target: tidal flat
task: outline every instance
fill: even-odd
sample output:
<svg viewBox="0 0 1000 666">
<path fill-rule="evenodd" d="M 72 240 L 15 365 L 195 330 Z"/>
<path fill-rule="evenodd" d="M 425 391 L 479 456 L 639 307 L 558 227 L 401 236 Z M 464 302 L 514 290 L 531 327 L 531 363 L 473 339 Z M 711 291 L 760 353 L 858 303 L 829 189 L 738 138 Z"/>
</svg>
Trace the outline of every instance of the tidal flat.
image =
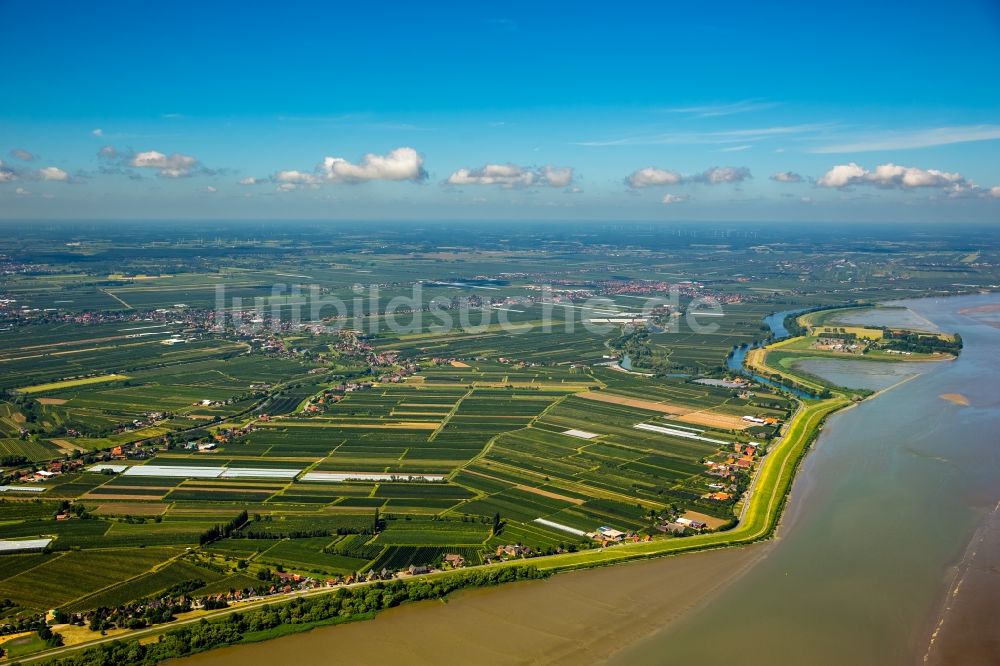
<svg viewBox="0 0 1000 666">
<path fill-rule="evenodd" d="M 462 592 L 445 600 L 408 604 L 380 614 L 374 620 L 323 628 L 262 643 L 226 648 L 171 662 L 175 666 L 249 666 L 293 663 L 297 666 L 319 666 L 331 663 L 358 664 L 404 663 L 413 665 L 451 663 L 514 665 L 519 664 L 576 664 L 602 661 L 702 604 L 764 557 L 771 545 L 764 543 L 746 547 L 700 552 L 556 575 L 546 580 Z"/>
</svg>

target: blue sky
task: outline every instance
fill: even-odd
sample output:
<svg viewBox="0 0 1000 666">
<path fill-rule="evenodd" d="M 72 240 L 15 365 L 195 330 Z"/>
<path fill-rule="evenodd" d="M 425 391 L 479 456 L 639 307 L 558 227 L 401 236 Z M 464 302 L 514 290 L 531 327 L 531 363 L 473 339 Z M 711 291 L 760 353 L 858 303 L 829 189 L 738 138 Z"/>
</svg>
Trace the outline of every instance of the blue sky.
<svg viewBox="0 0 1000 666">
<path fill-rule="evenodd" d="M 619 7 L 609 3 L 380 3 L 372 9 L 323 3 L 76 3 L 0 0 L 4 63 L 0 99 L 0 218 L 604 219 L 686 221 L 951 221 L 996 223 L 1000 218 L 1000 6 L 997 2 L 773 3 L 647 3 Z"/>
</svg>

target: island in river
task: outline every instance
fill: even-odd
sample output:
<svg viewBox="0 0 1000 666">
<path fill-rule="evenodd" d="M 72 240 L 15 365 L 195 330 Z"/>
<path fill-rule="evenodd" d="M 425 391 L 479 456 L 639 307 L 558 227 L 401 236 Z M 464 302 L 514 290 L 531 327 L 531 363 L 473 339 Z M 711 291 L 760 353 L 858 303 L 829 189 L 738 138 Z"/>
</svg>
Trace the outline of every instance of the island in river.
<svg viewBox="0 0 1000 666">
<path fill-rule="evenodd" d="M 995 511 L 1000 485 L 1000 453 L 995 434 L 1000 418 L 1000 396 L 993 388 L 1000 369 L 1000 333 L 995 320 L 998 294 L 902 303 L 943 330 L 959 332 L 966 344 L 961 357 L 953 363 L 919 364 L 909 380 L 831 418 L 793 485 L 789 508 L 775 540 L 721 551 L 688 554 L 603 569 L 562 574 L 551 579 L 460 593 L 446 600 L 399 607 L 368 622 L 323 629 L 262 644 L 229 648 L 177 661 L 186 666 L 249 666 L 268 663 L 328 663 L 334 659 L 348 663 L 440 663 L 442 656 L 471 663 L 497 663 L 730 664 L 737 654 L 741 663 L 884 664 L 941 663 L 997 663 L 998 630 L 985 621 L 998 595 L 996 568 L 1000 560 L 1000 528 Z M 940 397 L 959 393 L 969 404 Z"/>
</svg>

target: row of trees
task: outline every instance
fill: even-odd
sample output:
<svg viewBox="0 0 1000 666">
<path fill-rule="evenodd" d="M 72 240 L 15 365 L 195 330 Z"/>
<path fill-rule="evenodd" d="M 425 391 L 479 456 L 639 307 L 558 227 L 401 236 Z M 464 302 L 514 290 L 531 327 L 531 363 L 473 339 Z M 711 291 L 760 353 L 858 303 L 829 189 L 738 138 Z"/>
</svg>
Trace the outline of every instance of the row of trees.
<svg viewBox="0 0 1000 666">
<path fill-rule="evenodd" d="M 166 660 L 241 642 L 247 634 L 263 632 L 285 625 L 309 625 L 342 620 L 359 619 L 405 602 L 441 598 L 459 589 L 494 585 L 512 581 L 543 578 L 547 575 L 534 567 L 513 566 L 479 571 L 465 571 L 447 576 L 401 581 L 380 582 L 364 586 L 338 589 L 335 593 L 297 598 L 282 604 L 266 605 L 212 621 L 204 619 L 197 623 L 180 627 L 166 633 L 158 642 L 143 644 L 138 640 L 120 641 L 95 646 L 78 653 L 48 662 L 54 666 L 104 666 L 108 664 L 129 664 L 135 666 L 152 666 Z"/>
<path fill-rule="evenodd" d="M 249 518 L 248 513 L 244 508 L 239 515 L 224 525 L 215 525 L 208 529 L 199 536 L 199 545 L 203 546 L 219 539 L 229 537 L 241 527 L 246 524 Z"/>
<path fill-rule="evenodd" d="M 919 353 L 929 353 L 938 352 L 951 354 L 957 356 L 962 348 L 963 344 L 961 337 L 956 334 L 952 340 L 933 335 L 922 335 L 912 332 L 898 332 L 894 333 L 890 330 L 884 328 L 884 336 L 882 340 L 882 347 L 889 349 Z"/>
</svg>

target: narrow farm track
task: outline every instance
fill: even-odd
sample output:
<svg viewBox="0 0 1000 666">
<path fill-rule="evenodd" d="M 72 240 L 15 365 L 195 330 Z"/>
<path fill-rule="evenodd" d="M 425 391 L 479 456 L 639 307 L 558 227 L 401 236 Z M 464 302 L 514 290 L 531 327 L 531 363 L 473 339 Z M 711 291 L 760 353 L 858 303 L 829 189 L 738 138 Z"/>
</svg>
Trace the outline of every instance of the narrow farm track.
<svg viewBox="0 0 1000 666">
<path fill-rule="evenodd" d="M 427 442 L 431 442 L 435 440 L 438 435 L 446 426 L 451 419 L 458 411 L 463 401 L 473 394 L 473 390 L 470 389 L 456 401 L 452 407 L 438 425 L 434 428 L 434 432 L 428 437 Z"/>
<path fill-rule="evenodd" d="M 113 293 L 105 289 L 101 288 L 100 291 L 110 297 L 122 304 L 125 308 L 130 310 L 134 307 L 128 303 L 124 300 Z"/>
</svg>

